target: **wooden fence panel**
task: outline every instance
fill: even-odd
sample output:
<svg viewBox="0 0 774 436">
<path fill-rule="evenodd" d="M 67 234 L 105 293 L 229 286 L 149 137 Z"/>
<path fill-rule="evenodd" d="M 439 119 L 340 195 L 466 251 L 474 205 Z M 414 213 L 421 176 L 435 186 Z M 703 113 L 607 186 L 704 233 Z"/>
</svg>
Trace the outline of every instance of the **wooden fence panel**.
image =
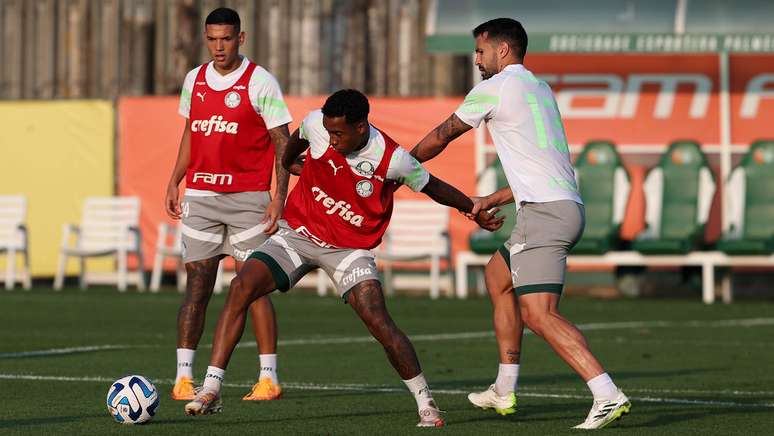
<svg viewBox="0 0 774 436">
<path fill-rule="evenodd" d="M 471 72 L 469 57 L 428 54 L 424 52 L 424 28 L 430 0 L 44 0 L 0 0 L 0 58 L 7 60 L 0 65 L 0 99 L 97 98 L 113 99 L 120 95 L 170 94 L 178 93 L 186 72 L 209 58 L 202 36 L 204 19 L 209 11 L 220 6 L 232 7 L 239 12 L 247 39 L 240 52 L 274 73 L 287 95 L 310 95 L 325 94 L 343 87 L 353 87 L 375 95 L 447 95 L 465 93 Z"/>
</svg>

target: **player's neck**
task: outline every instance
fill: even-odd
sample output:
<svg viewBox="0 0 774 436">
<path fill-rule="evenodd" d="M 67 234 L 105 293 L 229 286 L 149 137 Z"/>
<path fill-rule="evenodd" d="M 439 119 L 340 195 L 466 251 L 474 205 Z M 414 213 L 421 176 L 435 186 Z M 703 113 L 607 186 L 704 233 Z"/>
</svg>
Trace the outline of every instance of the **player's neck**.
<svg viewBox="0 0 774 436">
<path fill-rule="evenodd" d="M 365 148 L 368 143 L 368 141 L 370 137 L 370 129 L 369 127 L 369 132 L 366 133 L 363 137 L 360 143 L 351 153 L 355 153 Z"/>
<path fill-rule="evenodd" d="M 243 60 L 241 56 L 237 56 L 237 58 L 229 65 L 224 67 L 220 67 L 215 63 L 213 61 L 213 66 L 216 72 L 223 76 L 224 76 L 238 69 L 241 65 Z"/>
<path fill-rule="evenodd" d="M 523 61 L 519 59 L 509 58 L 503 61 L 498 70 L 498 72 L 502 72 L 505 68 L 511 65 L 522 65 Z"/>
</svg>

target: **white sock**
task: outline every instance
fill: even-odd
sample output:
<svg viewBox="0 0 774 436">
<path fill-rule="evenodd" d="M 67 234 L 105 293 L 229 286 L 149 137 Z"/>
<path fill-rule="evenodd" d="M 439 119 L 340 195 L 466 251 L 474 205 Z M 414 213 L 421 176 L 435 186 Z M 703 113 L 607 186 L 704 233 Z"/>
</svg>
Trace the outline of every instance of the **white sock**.
<svg viewBox="0 0 774 436">
<path fill-rule="evenodd" d="M 225 370 L 223 369 L 212 366 L 208 366 L 205 378 L 202 387 L 203 390 L 209 391 L 220 392 L 222 383 L 224 378 Z"/>
<path fill-rule="evenodd" d="M 495 383 L 495 390 L 498 395 L 503 396 L 508 395 L 516 390 L 520 364 L 499 364 L 498 374 Z"/>
<path fill-rule="evenodd" d="M 418 375 L 410 380 L 403 380 L 403 381 L 414 396 L 419 411 L 428 407 L 437 408 L 424 376 L 422 372 Z"/>
<path fill-rule="evenodd" d="M 177 356 L 177 370 L 175 382 L 179 381 L 183 377 L 187 377 L 193 379 L 192 369 L 196 350 L 183 348 L 177 348 L 176 352 Z"/>
<path fill-rule="evenodd" d="M 277 354 L 259 354 L 260 368 L 259 376 L 259 380 L 263 378 L 269 377 L 275 385 L 278 383 L 277 370 L 276 372 L 277 364 Z"/>
<path fill-rule="evenodd" d="M 618 392 L 618 388 L 607 373 L 603 373 L 589 380 L 587 384 L 593 395 L 595 401 L 602 400 L 610 400 L 614 399 Z"/>
</svg>

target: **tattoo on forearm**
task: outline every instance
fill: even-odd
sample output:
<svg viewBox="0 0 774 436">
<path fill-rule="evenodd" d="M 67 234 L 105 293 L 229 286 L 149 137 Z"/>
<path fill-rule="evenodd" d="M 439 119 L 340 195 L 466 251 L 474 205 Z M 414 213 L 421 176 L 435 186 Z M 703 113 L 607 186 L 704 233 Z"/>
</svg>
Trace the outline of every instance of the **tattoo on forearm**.
<svg viewBox="0 0 774 436">
<path fill-rule="evenodd" d="M 282 158 L 285 152 L 289 137 L 289 133 L 287 125 L 283 125 L 269 130 L 270 137 L 275 147 L 275 162 L 277 179 L 276 196 L 285 199 L 287 194 L 289 177 L 289 172 L 282 166 Z"/>
<path fill-rule="evenodd" d="M 416 146 L 411 151 L 411 155 L 415 157 L 419 162 L 423 162 L 433 158 L 441 152 L 448 144 L 471 128 L 471 127 L 460 120 L 456 115 L 452 114 L 432 131 Z"/>
<path fill-rule="evenodd" d="M 448 118 L 440 125 L 435 129 L 435 133 L 437 140 L 443 142 L 445 146 L 447 144 L 461 135 L 471 127 L 460 120 L 456 115 L 453 115 Z"/>
</svg>

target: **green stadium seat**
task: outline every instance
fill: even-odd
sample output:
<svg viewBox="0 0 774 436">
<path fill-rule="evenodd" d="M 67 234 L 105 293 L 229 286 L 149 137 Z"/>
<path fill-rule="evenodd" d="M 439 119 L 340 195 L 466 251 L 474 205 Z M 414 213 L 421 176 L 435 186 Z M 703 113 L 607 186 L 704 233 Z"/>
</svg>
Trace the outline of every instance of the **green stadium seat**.
<svg viewBox="0 0 774 436">
<path fill-rule="evenodd" d="M 620 248 L 620 227 L 623 220 L 631 186 L 628 173 L 622 165 L 620 156 L 612 143 L 600 141 L 588 143 L 577 159 L 575 165 L 575 171 L 581 196 L 585 205 L 586 223 L 583 236 L 572 250 L 571 254 L 603 254 L 608 251 Z"/>
<path fill-rule="evenodd" d="M 718 249 L 729 254 L 751 254 L 768 255 L 774 253 L 774 140 L 755 142 L 739 165 L 731 172 L 726 188 L 726 197 L 728 204 L 726 211 L 729 216 L 728 225 L 717 245 Z"/>
<path fill-rule="evenodd" d="M 511 231 L 515 225 L 516 213 L 516 207 L 515 202 L 507 205 L 502 206 L 499 215 L 505 216 L 505 220 L 503 226 L 498 230 L 494 232 L 490 232 L 482 229 L 475 231 L 469 236 L 469 243 L 471 251 L 478 254 L 492 254 L 509 239 Z M 509 186 L 501 163 L 498 158 L 491 166 L 496 175 L 496 189 L 500 189 Z"/>
<path fill-rule="evenodd" d="M 645 180 L 644 187 L 646 203 L 646 229 L 639 235 L 632 245 L 635 250 L 645 254 L 684 254 L 699 248 L 703 244 L 704 232 L 716 186 L 712 172 L 709 167 L 705 156 L 697 143 L 689 141 L 679 141 L 670 145 L 668 149 L 661 157 L 658 166 L 650 171 Z"/>
</svg>

